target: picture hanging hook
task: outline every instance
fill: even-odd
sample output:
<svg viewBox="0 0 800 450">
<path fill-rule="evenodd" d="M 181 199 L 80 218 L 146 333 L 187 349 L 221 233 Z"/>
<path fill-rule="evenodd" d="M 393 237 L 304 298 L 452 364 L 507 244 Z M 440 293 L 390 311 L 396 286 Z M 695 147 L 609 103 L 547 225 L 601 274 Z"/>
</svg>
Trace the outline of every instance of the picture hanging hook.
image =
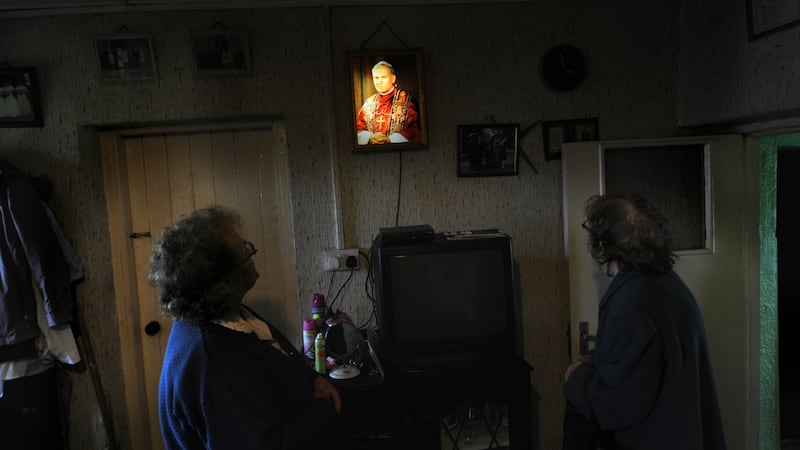
<svg viewBox="0 0 800 450">
<path fill-rule="evenodd" d="M 409 47 L 404 40 L 400 38 L 398 34 L 389 26 L 385 19 L 381 23 L 363 43 L 360 49 L 364 49 L 369 42 L 381 28 L 386 27 L 405 48 Z"/>
</svg>

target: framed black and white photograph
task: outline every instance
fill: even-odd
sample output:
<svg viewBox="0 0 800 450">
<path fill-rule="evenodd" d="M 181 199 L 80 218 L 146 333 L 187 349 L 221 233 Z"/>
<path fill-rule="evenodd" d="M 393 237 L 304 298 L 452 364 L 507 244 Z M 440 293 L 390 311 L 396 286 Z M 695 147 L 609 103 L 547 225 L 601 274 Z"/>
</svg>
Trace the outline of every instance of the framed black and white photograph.
<svg viewBox="0 0 800 450">
<path fill-rule="evenodd" d="M 354 152 L 385 151 L 394 151 L 427 147 L 427 129 L 423 72 L 423 52 L 421 48 L 405 48 L 400 49 L 355 51 L 349 53 L 349 64 L 352 86 Z"/>
<path fill-rule="evenodd" d="M 18 68 L 6 67 L 0 67 L 0 127 L 39 127 L 43 126 L 37 79 L 35 69 L 31 67 Z"/>
<path fill-rule="evenodd" d="M 793 0 L 746 0 L 748 25 L 748 37 L 750 41 L 800 24 L 800 2 Z"/>
<path fill-rule="evenodd" d="M 201 32 L 195 32 L 191 34 L 195 73 L 198 78 L 224 78 L 247 77 L 251 75 L 251 67 L 248 34 L 244 31 L 216 30 Z"/>
<path fill-rule="evenodd" d="M 598 117 L 567 120 L 549 121 L 543 122 L 542 128 L 545 160 L 558 160 L 562 158 L 561 151 L 562 144 L 571 142 L 594 141 L 599 139 Z"/>
<path fill-rule="evenodd" d="M 117 34 L 119 35 L 101 36 L 95 38 L 95 43 L 101 81 L 113 82 L 142 81 L 156 80 L 158 76 L 155 58 L 151 39 L 149 35 L 141 34 Z"/>
<path fill-rule="evenodd" d="M 518 174 L 519 156 L 518 148 L 519 130 L 519 124 L 483 124 L 479 125 L 458 125 L 458 150 L 457 173 L 458 177 L 515 175 Z"/>
</svg>

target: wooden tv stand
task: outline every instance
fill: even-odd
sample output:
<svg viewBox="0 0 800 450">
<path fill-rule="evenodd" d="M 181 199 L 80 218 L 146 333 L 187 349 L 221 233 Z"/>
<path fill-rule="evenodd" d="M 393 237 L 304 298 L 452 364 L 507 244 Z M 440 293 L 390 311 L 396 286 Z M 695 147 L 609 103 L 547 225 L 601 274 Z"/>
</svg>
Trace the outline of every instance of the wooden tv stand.
<svg viewBox="0 0 800 450">
<path fill-rule="evenodd" d="M 394 374 L 390 372 L 383 375 L 366 367 L 358 377 L 348 380 L 331 380 L 341 392 L 343 403 L 341 428 L 344 447 L 355 450 L 392 450 L 397 449 L 434 450 L 475 450 L 489 448 L 528 450 L 532 449 L 532 420 L 530 374 L 532 368 L 522 359 L 516 357 L 506 363 L 459 371 L 440 370 L 410 374 Z M 464 442 L 464 428 L 469 406 L 473 407 L 471 424 L 478 423 L 480 438 L 474 438 L 469 442 Z M 492 407 L 492 417 L 485 417 L 485 405 Z"/>
</svg>

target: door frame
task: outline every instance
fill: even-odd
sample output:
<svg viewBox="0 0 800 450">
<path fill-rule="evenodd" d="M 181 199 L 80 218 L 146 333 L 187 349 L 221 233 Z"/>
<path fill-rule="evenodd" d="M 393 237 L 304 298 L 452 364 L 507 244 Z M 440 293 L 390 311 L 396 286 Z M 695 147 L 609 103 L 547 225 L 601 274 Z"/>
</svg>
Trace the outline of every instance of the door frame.
<svg viewBox="0 0 800 450">
<path fill-rule="evenodd" d="M 760 418 L 760 449 L 765 450 L 780 447 L 780 425 L 779 414 L 780 396 L 778 338 L 778 264 L 776 228 L 777 206 L 777 174 L 778 154 L 780 147 L 800 147 L 800 135 L 797 130 L 793 130 L 774 135 L 760 137 L 757 141 L 760 160 L 759 213 L 760 255 L 760 291 L 758 307 L 761 340 L 759 349 L 761 374 L 760 403 L 762 410 L 769 414 L 762 414 Z"/>
<path fill-rule="evenodd" d="M 264 119 L 238 122 L 141 126 L 123 127 L 112 129 L 99 130 L 99 136 L 111 251 L 114 297 L 116 307 L 122 378 L 125 418 L 125 424 L 117 424 L 115 432 L 120 447 L 133 449 L 150 448 L 153 434 L 161 431 L 151 429 L 148 411 L 142 353 L 143 349 L 141 331 L 143 327 L 139 319 L 138 303 L 131 300 L 138 297 L 134 251 L 131 235 L 131 215 L 124 142 L 125 137 L 167 134 L 184 134 L 206 132 L 274 128 L 276 119 Z"/>
</svg>

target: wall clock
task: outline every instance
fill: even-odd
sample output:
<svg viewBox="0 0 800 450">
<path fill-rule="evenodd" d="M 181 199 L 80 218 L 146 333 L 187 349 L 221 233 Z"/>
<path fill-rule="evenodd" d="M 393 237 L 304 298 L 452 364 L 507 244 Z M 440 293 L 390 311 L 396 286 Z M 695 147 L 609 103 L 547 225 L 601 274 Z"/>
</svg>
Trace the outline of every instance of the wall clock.
<svg viewBox="0 0 800 450">
<path fill-rule="evenodd" d="M 568 44 L 562 44 L 553 47 L 546 51 L 541 62 L 541 76 L 543 81 L 547 87 L 557 92 L 568 92 L 576 89 L 585 81 L 587 70 L 587 62 L 584 53 L 576 47 Z"/>
</svg>

